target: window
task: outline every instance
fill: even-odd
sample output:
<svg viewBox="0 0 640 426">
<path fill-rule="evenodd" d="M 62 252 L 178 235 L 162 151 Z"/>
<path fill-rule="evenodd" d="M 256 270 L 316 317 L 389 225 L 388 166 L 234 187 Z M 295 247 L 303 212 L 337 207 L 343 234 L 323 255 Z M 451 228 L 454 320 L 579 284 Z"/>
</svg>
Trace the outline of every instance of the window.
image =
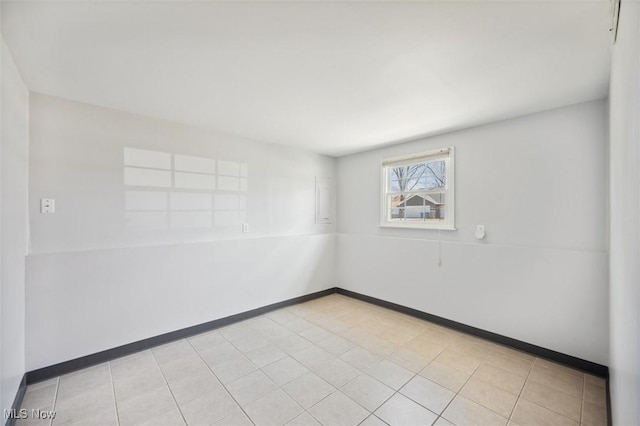
<svg viewBox="0 0 640 426">
<path fill-rule="evenodd" d="M 382 193 L 381 226 L 434 229 L 455 230 L 454 223 L 454 147 L 449 147 L 432 151 L 384 160 L 382 164 Z"/>
</svg>

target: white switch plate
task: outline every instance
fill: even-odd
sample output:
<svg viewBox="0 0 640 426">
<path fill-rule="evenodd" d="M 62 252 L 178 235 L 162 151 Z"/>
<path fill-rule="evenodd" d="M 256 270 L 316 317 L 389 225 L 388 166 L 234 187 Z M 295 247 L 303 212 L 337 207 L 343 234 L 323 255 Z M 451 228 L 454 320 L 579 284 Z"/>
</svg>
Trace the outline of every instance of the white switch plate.
<svg viewBox="0 0 640 426">
<path fill-rule="evenodd" d="M 247 223 L 243 223 L 242 226 L 242 232 L 244 233 L 248 233 L 249 231 L 249 224 Z"/>
<path fill-rule="evenodd" d="M 51 214 L 55 213 L 55 200 L 53 199 L 41 199 L 41 213 L 44 214 Z"/>
<path fill-rule="evenodd" d="M 484 225 L 477 225 L 477 226 L 476 230 L 474 234 L 477 239 L 481 239 L 485 238 L 486 234 Z"/>
</svg>

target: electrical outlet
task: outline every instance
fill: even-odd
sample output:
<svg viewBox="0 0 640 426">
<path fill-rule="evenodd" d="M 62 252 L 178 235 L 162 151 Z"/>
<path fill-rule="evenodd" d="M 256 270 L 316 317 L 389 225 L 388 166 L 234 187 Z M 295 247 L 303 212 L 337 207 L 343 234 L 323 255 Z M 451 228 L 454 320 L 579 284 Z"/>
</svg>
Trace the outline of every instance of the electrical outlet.
<svg viewBox="0 0 640 426">
<path fill-rule="evenodd" d="M 41 199 L 41 213 L 44 214 L 51 214 L 55 213 L 55 200 L 53 199 Z"/>
<path fill-rule="evenodd" d="M 249 224 L 247 223 L 243 223 L 242 226 L 242 232 L 244 233 L 248 233 L 249 231 Z"/>
</svg>

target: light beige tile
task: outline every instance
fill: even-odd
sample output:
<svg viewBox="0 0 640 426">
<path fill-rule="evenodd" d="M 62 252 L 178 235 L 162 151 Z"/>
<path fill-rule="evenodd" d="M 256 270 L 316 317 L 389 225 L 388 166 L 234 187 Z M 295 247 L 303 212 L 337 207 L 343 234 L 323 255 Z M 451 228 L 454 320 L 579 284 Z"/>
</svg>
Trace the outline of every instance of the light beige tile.
<svg viewBox="0 0 640 426">
<path fill-rule="evenodd" d="M 509 347 L 496 344 L 493 348 L 495 351 L 499 351 L 508 355 L 514 356 L 533 362 L 535 361 L 536 357 L 524 352 Z"/>
<path fill-rule="evenodd" d="M 436 383 L 418 375 L 405 385 L 399 392 L 437 414 L 441 414 L 442 412 L 455 396 L 454 392 Z"/>
<path fill-rule="evenodd" d="M 307 412 L 305 412 L 295 418 L 288 423 L 287 422 L 287 426 L 321 426 L 321 424 Z"/>
<path fill-rule="evenodd" d="M 144 423 L 144 425 L 155 426 L 183 426 L 186 424 L 178 408 L 171 410 L 154 417 Z"/>
<path fill-rule="evenodd" d="M 485 363 L 498 367 L 517 375 L 527 377 L 533 364 L 533 360 L 513 355 L 500 350 L 494 350 L 486 357 Z"/>
<path fill-rule="evenodd" d="M 335 358 L 313 370 L 315 373 L 334 386 L 338 388 L 357 376 L 362 373 L 359 370 L 340 359 Z"/>
<path fill-rule="evenodd" d="M 466 337 L 454 340 L 446 349 L 479 359 L 481 361 L 485 359 L 490 352 L 493 345 L 485 341 L 469 337 Z"/>
<path fill-rule="evenodd" d="M 422 337 L 418 336 L 403 347 L 421 355 L 425 358 L 431 360 L 438 356 L 444 349 L 444 347 L 433 342 L 425 339 Z"/>
<path fill-rule="evenodd" d="M 283 309 L 274 311 L 266 315 L 276 322 L 280 324 L 285 324 L 289 322 L 293 321 L 300 318 L 288 311 Z"/>
<path fill-rule="evenodd" d="M 252 329 L 246 325 L 242 323 L 235 324 L 218 329 L 221 335 L 227 340 L 233 343 L 233 342 L 255 336 L 259 336 L 258 332 Z"/>
<path fill-rule="evenodd" d="M 419 335 L 420 338 L 428 341 L 439 346 L 444 347 L 448 346 L 452 343 L 455 338 L 456 334 L 445 328 L 432 325 L 430 328 L 426 329 L 423 333 Z"/>
<path fill-rule="evenodd" d="M 470 375 L 479 367 L 483 360 L 474 357 L 466 355 L 447 349 L 435 358 L 435 362 L 443 364 L 467 374 Z"/>
<path fill-rule="evenodd" d="M 117 405 L 118 415 L 120 425 L 135 425 L 143 423 L 162 414 L 177 408 L 175 402 L 170 393 L 168 387 L 164 387 L 127 400 Z"/>
<path fill-rule="evenodd" d="M 227 389 L 235 399 L 241 406 L 245 406 L 250 403 L 278 388 L 276 384 L 265 375 L 262 371 L 258 370 L 240 378 L 226 385 Z"/>
<path fill-rule="evenodd" d="M 601 406 L 606 406 L 606 388 L 599 384 L 595 384 L 591 382 L 585 381 L 584 386 L 584 400 L 595 404 Z"/>
<path fill-rule="evenodd" d="M 10 423 L 16 426 L 48 426 L 52 424 L 52 419 L 51 419 L 49 414 L 43 415 L 34 414 L 32 410 L 36 410 L 38 409 L 26 408 L 24 409 L 29 410 L 24 414 L 24 418 L 20 418 L 15 421 L 15 423 Z M 118 422 L 112 424 L 115 426 Z M 23 416 L 22 412 L 19 416 Z M 7 420 L 7 425 L 10 424 Z"/>
<path fill-rule="evenodd" d="M 233 413 L 218 421 L 213 425 L 228 426 L 252 426 L 253 424 L 249 418 L 245 414 L 240 408 L 236 408 Z"/>
<path fill-rule="evenodd" d="M 606 388 L 606 379 L 596 376 L 589 374 L 585 374 L 585 382 L 593 384 L 599 386 L 603 388 Z"/>
<path fill-rule="evenodd" d="M 309 372 L 288 383 L 281 388 L 296 401 L 300 405 L 305 409 L 308 409 L 315 404 L 336 390 L 335 388 L 318 376 L 313 373 Z"/>
<path fill-rule="evenodd" d="M 119 404 L 127 400 L 155 390 L 159 388 L 166 387 L 167 385 L 160 371 L 159 370 L 153 373 L 146 373 L 129 377 L 114 381 L 114 385 L 116 400 Z"/>
<path fill-rule="evenodd" d="M 158 364 L 161 365 L 174 360 L 193 354 L 195 349 L 185 340 L 181 339 L 181 340 L 160 346 L 152 349 L 153 354 Z"/>
<path fill-rule="evenodd" d="M 369 412 L 341 392 L 336 391 L 309 409 L 308 412 L 323 425 L 357 425 L 363 421 L 369 414 Z"/>
<path fill-rule="evenodd" d="M 90 392 L 94 389 L 107 385 L 111 385 L 111 378 L 108 364 L 102 364 L 97 366 L 77 371 L 60 377 L 59 385 L 57 393 L 57 400 L 61 401 L 78 396 L 80 394 Z"/>
<path fill-rule="evenodd" d="M 390 355 L 399 349 L 401 345 L 398 345 L 376 336 L 372 336 L 362 340 L 359 344 L 364 348 L 369 350 L 374 353 L 382 357 L 385 357 Z"/>
<path fill-rule="evenodd" d="M 163 375 L 170 385 L 171 384 L 177 381 L 181 381 L 190 378 L 196 378 L 205 375 L 210 374 L 210 370 L 200 357 L 197 355 L 192 355 L 175 360 L 162 365 L 161 368 Z"/>
<path fill-rule="evenodd" d="M 237 357 L 229 358 L 225 361 L 215 365 L 211 366 L 211 369 L 220 381 L 224 384 L 229 383 L 251 372 L 256 370 L 256 366 L 243 356 L 239 356 Z"/>
<path fill-rule="evenodd" d="M 365 374 L 359 376 L 348 383 L 341 388 L 341 391 L 369 411 L 373 411 L 379 407 L 386 400 L 393 395 L 394 390 Z"/>
<path fill-rule="evenodd" d="M 455 425 L 442 417 L 439 417 L 433 425 L 434 426 L 455 426 Z"/>
<path fill-rule="evenodd" d="M 93 388 L 89 391 L 78 393 L 74 395 L 70 395 L 67 399 L 57 401 L 54 409 L 57 414 L 54 423 L 60 425 L 73 423 L 93 415 L 96 413 L 106 411 L 115 406 L 115 401 L 111 383 L 107 383 Z"/>
<path fill-rule="evenodd" d="M 309 370 L 297 361 L 290 357 L 285 357 L 267 366 L 262 368 L 262 371 L 266 373 L 275 383 L 281 386 L 308 372 Z"/>
<path fill-rule="evenodd" d="M 572 420 L 525 399 L 520 398 L 517 403 L 511 418 L 515 422 L 523 426 L 577 426 L 579 423 Z"/>
<path fill-rule="evenodd" d="M 35 390 L 40 388 L 49 386 L 53 384 L 58 384 L 59 380 L 59 377 L 54 377 L 56 378 L 53 378 L 38 382 L 31 384 L 28 385 L 27 389 L 30 390 Z"/>
<path fill-rule="evenodd" d="M 507 419 L 488 409 L 462 396 L 458 395 L 445 411 L 442 415 L 445 419 L 457 425 L 495 426 L 507 424 Z"/>
<path fill-rule="evenodd" d="M 55 382 L 48 385 L 48 386 L 33 388 L 28 387 L 23 399 L 21 407 L 28 410 L 35 409 L 51 410 L 53 406 L 57 388 L 57 382 Z"/>
<path fill-rule="evenodd" d="M 118 424 L 117 414 L 115 406 L 113 406 L 104 411 L 99 412 L 95 413 L 76 422 L 71 424 L 74 426 L 117 426 Z"/>
<path fill-rule="evenodd" d="M 229 394 L 223 389 L 218 389 L 215 391 L 201 396 L 179 407 L 188 425 L 209 425 L 219 420 L 228 416 L 236 411 L 239 407 Z"/>
<path fill-rule="evenodd" d="M 584 400 L 582 410 L 582 416 L 581 421 L 584 426 L 607 426 L 607 416 L 606 407 L 588 402 Z"/>
<path fill-rule="evenodd" d="M 509 418 L 517 400 L 518 396 L 488 383 L 482 381 L 474 377 L 469 380 L 460 393 L 463 396 L 497 413 L 506 418 Z"/>
<path fill-rule="evenodd" d="M 238 350 L 245 354 L 248 352 L 261 348 L 270 344 L 270 341 L 258 334 L 236 340 L 232 343 Z"/>
<path fill-rule="evenodd" d="M 295 359 L 306 367 L 312 370 L 317 368 L 335 358 L 332 354 L 314 345 L 314 346 L 308 348 L 296 353 L 292 355 Z"/>
<path fill-rule="evenodd" d="M 569 394 L 578 398 L 582 398 L 583 392 L 583 387 L 584 379 L 573 375 L 566 374 L 560 371 L 534 365 L 531 372 L 529 379 Z"/>
<path fill-rule="evenodd" d="M 525 377 L 523 377 L 497 367 L 487 364 L 482 364 L 474 374 L 473 377 L 476 378 L 505 390 L 513 394 L 519 394 L 525 382 Z"/>
<path fill-rule="evenodd" d="M 117 380 L 139 374 L 143 374 L 152 372 L 158 370 L 158 365 L 150 349 L 125 357 L 114 360 L 109 363 L 111 368 L 111 373 L 113 380 Z"/>
<path fill-rule="evenodd" d="M 195 350 L 200 351 L 207 349 L 220 344 L 227 343 L 226 339 L 217 331 L 211 331 L 205 333 L 194 336 L 188 339 L 188 341 Z"/>
<path fill-rule="evenodd" d="M 572 396 L 534 381 L 528 381 L 525 386 L 522 392 L 521 397 L 578 422 L 580 421 L 581 399 Z"/>
<path fill-rule="evenodd" d="M 556 371 L 582 379 L 584 378 L 584 372 L 550 361 L 540 358 L 536 358 L 535 365 L 541 367 L 550 369 Z"/>
<path fill-rule="evenodd" d="M 282 390 L 278 389 L 250 404 L 245 409 L 245 411 L 256 425 L 283 425 L 296 417 L 303 412 L 302 408 L 285 393 Z"/>
<path fill-rule="evenodd" d="M 322 341 L 335 336 L 334 334 L 318 326 L 314 326 L 298 333 L 300 336 L 316 344 Z"/>
<path fill-rule="evenodd" d="M 242 357 L 243 355 L 234 345 L 228 342 L 226 342 L 221 344 L 205 349 L 199 352 L 200 357 L 204 360 L 207 365 L 212 366 L 225 362 L 232 358 Z"/>
<path fill-rule="evenodd" d="M 387 357 L 388 360 L 395 363 L 408 370 L 414 373 L 418 373 L 432 361 L 432 358 L 427 357 L 419 354 L 406 348 L 402 348 Z"/>
<path fill-rule="evenodd" d="M 384 426 L 388 424 L 386 423 L 376 416 L 372 414 L 363 421 L 359 426 Z"/>
<path fill-rule="evenodd" d="M 314 345 L 310 342 L 303 338 L 297 335 L 292 335 L 285 338 L 275 341 L 273 344 L 288 354 L 292 355 L 296 353 L 313 347 Z"/>
<path fill-rule="evenodd" d="M 203 395 L 221 390 L 223 388 L 219 381 L 208 371 L 206 371 L 199 375 L 188 376 L 183 379 L 174 381 L 169 383 L 170 389 L 178 405 L 182 405 Z"/>
<path fill-rule="evenodd" d="M 302 318 L 298 318 L 294 320 L 286 323 L 284 326 L 291 331 L 295 333 L 298 333 L 307 329 L 313 327 L 313 324 L 306 320 Z"/>
<path fill-rule="evenodd" d="M 367 374 L 375 378 L 386 385 L 396 390 L 403 386 L 407 382 L 416 374 L 388 360 L 383 360 L 366 370 Z"/>
<path fill-rule="evenodd" d="M 342 355 L 342 354 L 355 347 L 355 344 L 337 335 L 333 335 L 327 339 L 317 343 L 317 345 L 327 351 L 336 356 Z"/>
<path fill-rule="evenodd" d="M 378 355 L 366 349 L 360 347 L 356 347 L 346 352 L 340 356 L 340 358 L 353 366 L 363 371 L 369 368 L 383 359 Z"/>
<path fill-rule="evenodd" d="M 419 374 L 424 377 L 449 389 L 455 392 L 458 392 L 469 378 L 469 375 L 446 365 L 434 361 L 424 368 Z"/>
<path fill-rule="evenodd" d="M 258 367 L 261 368 L 274 362 L 287 356 L 287 354 L 279 349 L 275 346 L 271 344 L 267 345 L 246 353 L 245 356 L 254 364 Z"/>
<path fill-rule="evenodd" d="M 420 405 L 406 397 L 398 393 L 393 396 L 374 412 L 375 415 L 388 424 L 393 425 L 431 425 L 437 419 L 437 415 Z"/>
<path fill-rule="evenodd" d="M 284 339 L 285 338 L 294 335 L 290 330 L 283 326 L 278 324 L 274 324 L 274 325 L 259 331 L 260 335 L 267 339 L 268 341 L 273 342 Z"/>
</svg>

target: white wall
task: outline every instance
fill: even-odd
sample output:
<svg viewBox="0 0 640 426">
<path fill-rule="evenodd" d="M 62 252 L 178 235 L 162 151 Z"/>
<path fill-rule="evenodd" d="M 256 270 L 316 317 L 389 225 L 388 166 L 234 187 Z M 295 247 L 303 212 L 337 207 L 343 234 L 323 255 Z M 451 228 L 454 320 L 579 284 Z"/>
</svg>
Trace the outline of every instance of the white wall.
<svg viewBox="0 0 640 426">
<path fill-rule="evenodd" d="M 25 370 L 25 258 L 28 246 L 27 194 L 28 178 L 29 113 L 28 92 L 14 63 L 10 52 L 1 37 L 2 85 L 1 101 L 2 109 L 0 157 L 0 169 L 1 173 L 0 186 L 0 272 L 0 374 L 1 378 L 0 395 L 0 409 L 10 408 Z"/>
<path fill-rule="evenodd" d="M 607 364 L 608 318 L 607 255 L 608 175 L 606 133 L 606 102 L 600 100 L 340 158 L 338 162 L 338 285 L 350 290 L 380 298 L 598 363 Z M 456 148 L 456 231 L 441 231 L 379 228 L 380 166 L 382 159 L 452 145 Z M 477 223 L 486 225 L 487 239 L 478 242 L 473 235 Z M 442 266 L 438 267 L 438 239 L 441 239 Z"/>
<path fill-rule="evenodd" d="M 334 225 L 315 225 L 315 177 L 334 178 L 336 160 L 325 156 L 211 133 L 185 126 L 36 94 L 31 95 L 31 154 L 30 195 L 31 251 L 27 267 L 27 370 L 31 370 L 109 348 L 334 286 Z M 177 165 L 181 154 L 196 157 L 201 164 L 216 160 L 217 174 L 223 173 L 224 161 L 245 164 L 248 190 L 222 191 L 223 178 L 218 176 L 215 190 L 176 189 L 177 182 L 171 183 L 171 172 L 158 171 L 169 176 L 169 187 L 132 186 L 125 176 L 124 148 L 147 149 Z M 236 223 L 224 226 L 230 218 L 218 216 L 216 208 L 222 207 L 221 194 L 240 196 L 246 205 Z M 192 200 L 182 200 L 178 208 L 188 208 L 188 202 L 201 203 L 199 212 L 179 211 L 169 198 L 186 196 Z M 39 214 L 40 198 L 56 199 L 56 214 Z M 184 215 L 187 223 L 204 220 L 199 228 L 182 228 Z M 242 234 L 241 222 L 249 223 L 250 233 Z M 131 214 L 142 214 L 143 220 L 133 220 Z"/>
<path fill-rule="evenodd" d="M 635 1 L 622 1 L 617 41 L 614 46 L 610 90 L 610 144 L 611 200 L 610 319 L 611 325 L 610 348 L 610 361 L 612 409 L 613 423 L 617 425 L 640 425 L 640 325 L 640 105 L 640 5 Z"/>
</svg>

